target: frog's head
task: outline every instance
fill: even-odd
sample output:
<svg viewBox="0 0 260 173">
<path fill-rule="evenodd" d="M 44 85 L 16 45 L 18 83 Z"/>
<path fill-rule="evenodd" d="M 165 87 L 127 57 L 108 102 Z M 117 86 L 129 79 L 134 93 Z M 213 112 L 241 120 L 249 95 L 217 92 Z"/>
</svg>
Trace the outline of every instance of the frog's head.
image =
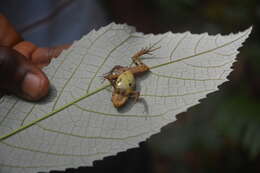
<svg viewBox="0 0 260 173">
<path fill-rule="evenodd" d="M 112 99 L 111 98 L 113 105 L 117 108 L 121 107 L 122 106 L 125 104 L 128 98 L 128 96 L 122 94 L 117 92 L 115 92 L 114 94 L 113 92 Z"/>
</svg>

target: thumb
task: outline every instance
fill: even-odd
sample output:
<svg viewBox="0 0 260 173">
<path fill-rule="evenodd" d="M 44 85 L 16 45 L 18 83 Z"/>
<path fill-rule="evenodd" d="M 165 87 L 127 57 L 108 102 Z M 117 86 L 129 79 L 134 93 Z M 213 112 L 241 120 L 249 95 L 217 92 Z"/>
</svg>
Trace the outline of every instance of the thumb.
<svg viewBox="0 0 260 173">
<path fill-rule="evenodd" d="M 49 87 L 49 81 L 45 74 L 41 70 L 35 66 L 24 56 L 15 50 L 9 47 L 4 46 L 0 46 L 0 91 L 7 93 L 13 93 L 27 100 L 33 101 L 38 100 L 47 95 Z"/>
</svg>

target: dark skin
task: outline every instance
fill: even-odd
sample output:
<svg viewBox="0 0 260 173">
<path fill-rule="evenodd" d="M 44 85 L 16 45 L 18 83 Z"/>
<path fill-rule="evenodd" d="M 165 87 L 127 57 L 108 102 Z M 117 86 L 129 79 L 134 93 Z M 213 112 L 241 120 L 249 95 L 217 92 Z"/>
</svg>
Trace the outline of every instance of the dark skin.
<svg viewBox="0 0 260 173">
<path fill-rule="evenodd" d="M 49 81 L 47 77 L 42 70 L 42 68 L 50 63 L 51 59 L 55 58 L 65 49 L 69 48 L 69 45 L 65 45 L 49 48 L 41 48 L 37 46 L 30 42 L 24 40 L 20 35 L 6 18 L 6 17 L 0 14 L 0 94 L 13 94 L 24 99 L 31 101 L 35 101 L 39 100 L 48 94 L 49 86 Z"/>
</svg>

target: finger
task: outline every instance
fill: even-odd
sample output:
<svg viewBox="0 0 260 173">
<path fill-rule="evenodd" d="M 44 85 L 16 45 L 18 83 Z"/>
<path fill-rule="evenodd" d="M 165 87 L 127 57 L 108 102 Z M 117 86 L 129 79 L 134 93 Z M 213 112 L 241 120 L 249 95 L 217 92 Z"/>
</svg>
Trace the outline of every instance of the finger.
<svg viewBox="0 0 260 173">
<path fill-rule="evenodd" d="M 33 65 L 32 63 L 21 54 L 15 50 L 4 46 L 0 46 L 0 85 L 1 83 L 0 89 L 9 93 L 13 93 L 19 96 L 28 100 L 38 100 L 46 95 L 47 95 L 49 87 L 49 80 L 41 70 Z"/>
<path fill-rule="evenodd" d="M 0 45 L 5 46 L 12 46 L 16 44 L 21 41 L 22 41 L 22 37 L 16 32 L 14 27 L 12 25 L 7 19 L 7 18 L 0 14 Z"/>
<path fill-rule="evenodd" d="M 23 41 L 12 47 L 16 50 L 22 54 L 26 57 L 35 65 L 40 68 L 41 68 L 49 64 L 50 63 L 52 58 L 56 58 L 63 50 L 68 48 L 71 46 L 69 45 L 65 45 L 49 48 L 38 48 L 37 46 L 30 42 L 26 41 Z"/>
<path fill-rule="evenodd" d="M 37 48 L 37 46 L 30 42 L 26 41 L 23 41 L 19 43 L 14 46 L 13 49 L 14 49 L 23 55 L 28 59 L 31 61 L 31 57 L 33 53 Z"/>
<path fill-rule="evenodd" d="M 36 65 L 40 68 L 41 68 L 49 64 L 53 58 L 55 58 L 59 56 L 61 52 L 65 49 L 67 49 L 71 46 L 69 45 L 63 45 L 61 46 L 54 47 L 48 48 L 37 48 L 32 54 L 31 59 L 32 63 Z"/>
</svg>

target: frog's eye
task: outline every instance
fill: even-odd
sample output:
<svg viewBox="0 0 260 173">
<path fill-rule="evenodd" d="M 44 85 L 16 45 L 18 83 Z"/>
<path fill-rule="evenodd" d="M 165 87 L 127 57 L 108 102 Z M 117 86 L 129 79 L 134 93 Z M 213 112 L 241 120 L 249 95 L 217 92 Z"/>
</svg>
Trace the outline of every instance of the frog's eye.
<svg viewBox="0 0 260 173">
<path fill-rule="evenodd" d="M 131 81 L 129 84 L 129 87 L 133 86 L 132 85 Z"/>
</svg>

